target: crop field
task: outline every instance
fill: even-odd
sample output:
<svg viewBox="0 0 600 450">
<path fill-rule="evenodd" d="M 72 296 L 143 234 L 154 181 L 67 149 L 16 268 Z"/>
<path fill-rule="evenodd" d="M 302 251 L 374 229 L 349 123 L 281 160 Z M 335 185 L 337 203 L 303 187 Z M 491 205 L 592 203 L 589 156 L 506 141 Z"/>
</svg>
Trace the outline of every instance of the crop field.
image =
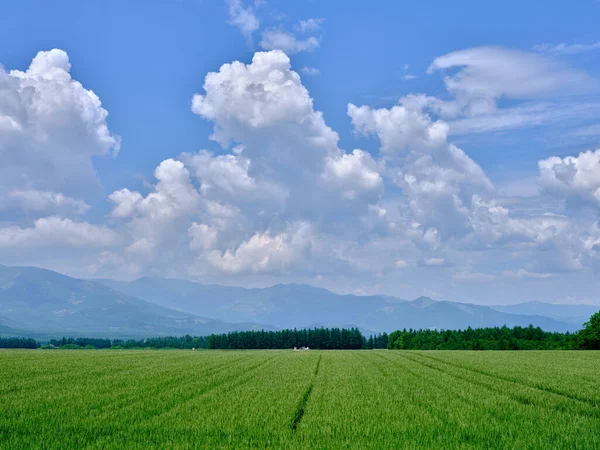
<svg viewBox="0 0 600 450">
<path fill-rule="evenodd" d="M 600 352 L 491 352 L 357 351 L 266 351 L 40 350 L 0 351 L 0 448 L 93 448 L 382 448 L 600 448 Z"/>
</svg>

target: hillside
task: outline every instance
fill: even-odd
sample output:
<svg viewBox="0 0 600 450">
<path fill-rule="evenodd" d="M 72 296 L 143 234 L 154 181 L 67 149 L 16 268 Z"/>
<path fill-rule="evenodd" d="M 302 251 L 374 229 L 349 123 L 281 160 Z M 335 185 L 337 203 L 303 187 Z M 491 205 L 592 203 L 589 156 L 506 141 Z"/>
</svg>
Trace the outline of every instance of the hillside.
<svg viewBox="0 0 600 450">
<path fill-rule="evenodd" d="M 575 324 L 580 325 L 584 323 L 589 319 L 591 315 L 600 310 L 600 306 L 581 304 L 552 304 L 541 302 L 534 301 L 510 305 L 499 305 L 491 306 L 492 309 L 503 312 L 513 314 L 540 315 Z"/>
<path fill-rule="evenodd" d="M 38 334 L 42 331 L 48 335 L 67 334 L 102 336 L 150 336 L 174 334 L 176 335 L 189 334 L 201 335 L 232 330 L 254 328 L 256 324 L 229 324 L 224 322 L 166 308 L 114 290 L 100 283 L 72 278 L 52 271 L 30 267 L 10 267 L 0 266 L 0 326 Z"/>
<path fill-rule="evenodd" d="M 488 307 L 470 304 L 438 301 L 423 297 L 411 301 L 385 296 L 371 296 L 339 295 L 327 290 L 306 285 L 293 284 L 251 289 L 201 284 L 182 280 L 153 277 L 145 277 L 129 282 L 106 280 L 97 280 L 119 291 L 167 307 L 231 322 L 244 322 L 248 321 L 271 324 L 277 327 L 342 326 L 357 326 L 364 330 L 381 331 L 391 331 L 404 328 L 433 328 L 454 329 L 471 327 L 535 325 L 549 331 L 576 331 L 580 325 L 537 315 L 512 314 L 498 311 Z"/>
</svg>

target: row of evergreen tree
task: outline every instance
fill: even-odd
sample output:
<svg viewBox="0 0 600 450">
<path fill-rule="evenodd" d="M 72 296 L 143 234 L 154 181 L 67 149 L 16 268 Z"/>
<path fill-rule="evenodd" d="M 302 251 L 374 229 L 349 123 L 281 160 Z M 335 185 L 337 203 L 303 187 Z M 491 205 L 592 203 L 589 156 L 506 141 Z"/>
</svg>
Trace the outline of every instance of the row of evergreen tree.
<svg viewBox="0 0 600 450">
<path fill-rule="evenodd" d="M 348 329 L 340 328 L 315 328 L 296 330 L 231 332 L 226 334 L 216 334 L 206 337 L 200 337 L 187 335 L 179 337 L 158 337 L 143 339 L 113 339 L 74 337 L 64 337 L 60 339 L 52 339 L 42 343 L 30 338 L 10 338 L 0 339 L 0 348 L 28 348 L 99 349 L 138 349 L 145 348 L 162 349 L 166 348 L 183 349 L 288 349 L 295 347 L 307 347 L 317 349 L 380 349 L 387 348 L 388 342 L 388 337 L 387 333 L 378 334 L 365 338 L 357 328 Z"/>
<path fill-rule="evenodd" d="M 501 327 L 459 330 L 406 330 L 392 332 L 389 337 L 388 349 L 415 350 L 542 350 L 565 349 L 573 348 L 573 335 L 568 333 L 557 333 L 545 332 L 538 327 L 528 326 L 530 327 Z"/>
<path fill-rule="evenodd" d="M 9 338 L 0 338 L 0 348 L 7 349 L 15 349 L 19 348 L 24 349 L 32 349 L 39 348 L 40 345 L 35 339 L 29 338 L 7 337 Z"/>
<path fill-rule="evenodd" d="M 587 350 L 600 349 L 600 312 L 598 312 L 584 325 L 583 329 L 576 333 L 545 332 L 540 327 L 501 327 L 459 330 L 405 330 L 392 332 L 389 336 L 388 349 L 444 350 Z"/>
<path fill-rule="evenodd" d="M 0 338 L 0 348 L 37 348 L 42 347 L 75 348 L 167 348 L 188 349 L 197 348 L 220 349 L 285 349 L 304 347 L 319 349 L 375 349 L 380 348 L 430 350 L 541 350 L 600 349 L 600 312 L 596 312 L 578 333 L 545 332 L 540 327 L 501 327 L 458 330 L 405 330 L 392 332 L 390 335 L 383 333 L 365 338 L 357 328 L 336 328 L 290 329 L 275 331 L 243 331 L 224 334 L 214 334 L 207 337 L 196 337 L 188 335 L 180 337 L 160 337 L 135 340 L 88 338 L 72 338 L 52 339 L 44 345 L 31 338 Z"/>
<path fill-rule="evenodd" d="M 289 329 L 274 331 L 242 331 L 211 335 L 207 339 L 207 349 L 285 349 L 306 347 L 316 349 L 359 349 L 364 348 L 366 340 L 360 331 L 356 328 L 315 328 L 311 329 Z"/>
<path fill-rule="evenodd" d="M 74 338 L 50 339 L 45 347 L 68 348 L 84 348 L 105 349 L 109 348 L 118 349 L 127 349 L 150 348 L 160 349 L 167 348 L 181 349 L 206 348 L 206 337 L 198 337 L 187 335 L 179 337 L 158 337 L 143 339 L 117 339 L 87 338 Z"/>
</svg>

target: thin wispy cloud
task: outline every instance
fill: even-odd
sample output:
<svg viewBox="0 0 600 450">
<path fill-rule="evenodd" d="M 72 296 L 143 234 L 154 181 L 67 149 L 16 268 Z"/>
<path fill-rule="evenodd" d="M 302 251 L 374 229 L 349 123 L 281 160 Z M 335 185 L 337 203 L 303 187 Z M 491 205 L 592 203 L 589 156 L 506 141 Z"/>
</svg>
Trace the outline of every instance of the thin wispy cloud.
<svg viewBox="0 0 600 450">
<path fill-rule="evenodd" d="M 315 76 L 320 75 L 320 70 L 316 68 L 306 66 L 301 69 L 302 74 L 310 76 Z"/>
<path fill-rule="evenodd" d="M 534 45 L 533 50 L 538 52 L 545 53 L 560 55 L 572 55 L 576 54 L 589 52 L 596 51 L 600 50 L 600 41 L 599 41 L 588 44 L 568 44 L 564 43 L 556 44 L 547 44 L 549 43 Z"/>
</svg>

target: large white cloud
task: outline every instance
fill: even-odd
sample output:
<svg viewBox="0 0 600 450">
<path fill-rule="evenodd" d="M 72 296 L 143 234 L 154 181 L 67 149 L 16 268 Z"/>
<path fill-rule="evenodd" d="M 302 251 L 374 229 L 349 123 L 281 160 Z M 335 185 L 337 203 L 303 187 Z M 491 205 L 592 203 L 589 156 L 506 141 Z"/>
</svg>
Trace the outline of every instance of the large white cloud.
<svg viewBox="0 0 600 450">
<path fill-rule="evenodd" d="M 379 151 L 341 149 L 337 133 L 328 125 L 283 51 L 256 52 L 250 63 L 232 62 L 205 76 L 203 91 L 192 98 L 192 112 L 213 125 L 212 138 L 222 149 L 190 151 L 162 161 L 154 171 L 155 183 L 137 191 L 123 187 L 107 197 L 113 207 L 105 225 L 88 223 L 89 204 L 82 198 L 68 192 L 69 184 L 80 186 L 79 177 L 94 180 L 92 158 L 118 150 L 118 140 L 106 127 L 106 114 L 97 97 L 70 78 L 68 60 L 63 52 L 42 53 L 26 72 L 0 72 L 0 87 L 7 95 L 0 97 L 0 151 L 13 164 L 0 184 L 0 212 L 11 214 L 11 221 L 0 224 L 0 257 L 22 248 L 47 260 L 51 254 L 85 255 L 86 269 L 100 276 L 134 276 L 150 273 L 179 277 L 200 276 L 209 281 L 236 283 L 285 279 L 324 280 L 332 286 L 366 287 L 371 292 L 388 283 L 423 284 L 423 278 L 435 272 L 436 282 L 425 282 L 429 289 L 444 292 L 444 282 L 515 283 L 550 280 L 558 274 L 583 273 L 599 265 L 600 232 L 595 214 L 580 217 L 559 207 L 545 212 L 543 203 L 530 210 L 506 203 L 477 162 L 450 141 L 456 121 L 485 117 L 484 104 L 499 112 L 496 101 L 503 97 L 518 99 L 541 95 L 534 87 L 511 88 L 493 76 L 496 65 L 505 63 L 514 83 L 523 75 L 513 75 L 515 61 L 525 61 L 528 54 L 482 49 L 450 54 L 435 60 L 431 71 L 456 69 L 446 80 L 451 100 L 443 100 L 422 94 L 408 95 L 389 108 L 348 105 L 348 115 L 357 134 L 378 139 Z M 546 195 L 598 205 L 600 150 L 563 158 L 551 158 L 539 161 L 539 184 Z M 567 69 L 533 58 L 533 68 L 518 69 L 540 77 L 546 86 L 559 86 Z M 230 2 L 244 32 L 250 37 L 255 27 L 242 2 Z M 43 177 L 53 171 L 61 172 L 56 181 Z M 16 216 L 17 207 L 28 213 Z M 25 146 L 21 156 L 15 149 Z M 28 158 L 41 157 L 32 164 Z"/>
<path fill-rule="evenodd" d="M 412 98 L 406 105 L 402 103 L 389 109 L 374 109 L 368 106 L 357 107 L 351 103 L 348 107 L 348 113 L 357 132 L 367 135 L 375 135 L 379 139 L 383 155 L 387 162 L 388 172 L 396 185 L 402 188 L 407 209 L 410 213 L 409 219 L 415 221 L 425 229 L 432 229 L 441 233 L 444 238 L 467 233 L 472 230 L 469 217 L 471 208 L 471 199 L 474 194 L 481 192 L 486 193 L 493 190 L 493 185 L 478 165 L 460 149 L 447 142 L 448 125 L 442 120 L 433 121 L 430 116 L 414 104 Z"/>
<path fill-rule="evenodd" d="M 560 195 L 570 199 L 588 202 L 600 207 L 600 148 L 599 150 L 582 152 L 577 156 L 568 156 L 563 158 L 557 157 L 553 157 L 539 161 L 538 165 L 540 173 L 539 179 L 539 183 L 543 190 L 551 193 Z"/>
<path fill-rule="evenodd" d="M 285 231 L 274 235 L 269 230 L 262 232 L 258 232 L 247 240 L 242 242 L 237 248 L 220 252 L 216 250 L 209 253 L 206 257 L 209 264 L 222 271 L 234 274 L 244 272 L 284 272 L 301 263 L 310 259 L 310 252 L 315 238 L 310 224 L 301 222 L 288 225 Z"/>
<path fill-rule="evenodd" d="M 331 202 L 326 202 L 318 192 L 323 182 L 339 188 L 341 196 L 348 199 L 356 197 L 360 190 L 371 190 L 379 183 L 374 164 L 367 154 L 355 153 L 347 155 L 338 146 L 339 135 L 327 125 L 321 112 L 313 110 L 313 101 L 297 73 L 291 69 L 289 57 L 280 50 L 255 53 L 251 65 L 238 62 L 223 65 L 218 72 L 207 74 L 204 85 L 205 94 L 195 94 L 192 104 L 192 111 L 215 124 L 212 138 L 226 148 L 232 144 L 240 144 L 243 148 L 241 155 L 220 156 L 211 160 L 212 165 L 218 164 L 221 172 L 226 166 L 230 176 L 234 166 L 246 173 L 249 178 L 237 177 L 237 182 L 261 179 L 263 185 L 279 186 L 281 191 L 287 191 L 287 210 L 312 210 L 319 211 L 319 207 L 331 209 Z M 345 179 L 349 178 L 346 169 L 342 171 L 342 161 L 346 167 L 351 163 L 353 172 L 359 174 L 362 181 L 354 185 L 350 196 Z M 253 186 L 247 185 L 244 191 L 252 190 Z M 228 178 L 226 174 L 221 180 L 221 184 Z"/>
<path fill-rule="evenodd" d="M 103 225 L 95 225 L 84 222 L 76 222 L 68 219 L 52 216 L 35 220 L 32 227 L 9 226 L 0 228 L 0 249 L 10 249 L 14 251 L 30 248 L 47 248 L 76 247 L 85 249 L 110 247 L 118 242 L 118 234 Z"/>
<path fill-rule="evenodd" d="M 118 152 L 120 139 L 109 131 L 106 121 L 108 114 L 97 95 L 71 78 L 69 58 L 63 50 L 54 50 L 39 52 L 26 71 L 13 70 L 8 72 L 0 68 L 0 157 L 2 161 L 0 168 L 0 191 L 37 191 L 47 193 L 38 195 L 37 207 L 45 196 L 47 209 L 53 204 L 62 207 L 66 202 L 57 200 L 61 194 L 77 193 L 96 180 L 92 157 Z M 34 194 L 30 194 L 27 204 L 31 205 Z"/>
</svg>

